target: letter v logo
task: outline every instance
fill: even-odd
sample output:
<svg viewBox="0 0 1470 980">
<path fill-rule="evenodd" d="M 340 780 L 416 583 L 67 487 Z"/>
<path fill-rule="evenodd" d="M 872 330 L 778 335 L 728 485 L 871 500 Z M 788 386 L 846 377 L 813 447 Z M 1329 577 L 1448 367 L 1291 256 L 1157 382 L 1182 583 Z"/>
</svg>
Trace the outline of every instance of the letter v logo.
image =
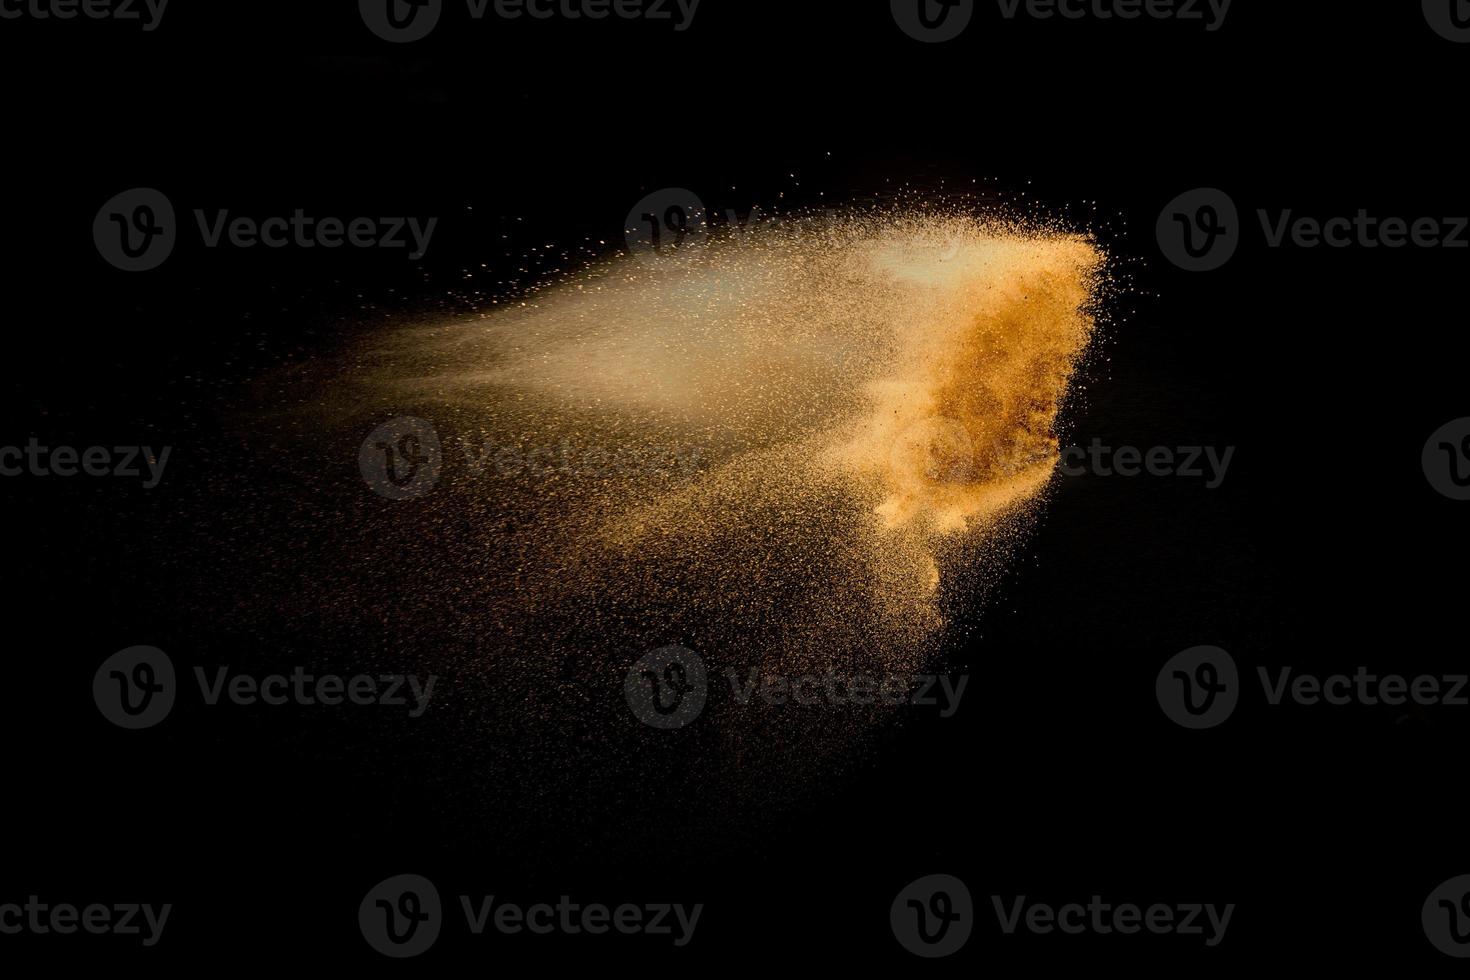
<svg viewBox="0 0 1470 980">
<path fill-rule="evenodd" d="M 966 29 L 974 14 L 974 0 L 891 0 L 891 8 L 894 19 L 901 29 L 915 40 L 926 43 L 938 43 L 954 39 Z"/>
<path fill-rule="evenodd" d="M 374 34 L 386 41 L 394 43 L 406 43 L 421 40 L 434 30 L 443 12 L 443 0 L 359 0 L 360 13 L 365 24 Z"/>
</svg>

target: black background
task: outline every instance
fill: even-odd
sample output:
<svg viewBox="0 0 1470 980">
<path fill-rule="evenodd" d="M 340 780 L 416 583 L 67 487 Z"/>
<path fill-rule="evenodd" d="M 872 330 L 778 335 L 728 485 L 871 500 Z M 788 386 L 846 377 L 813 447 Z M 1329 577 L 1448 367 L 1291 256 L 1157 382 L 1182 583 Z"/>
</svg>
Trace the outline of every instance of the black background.
<svg viewBox="0 0 1470 980">
<path fill-rule="evenodd" d="M 1224 646 L 1243 668 L 1414 673 L 1463 671 L 1462 602 L 1452 559 L 1467 541 L 1458 508 L 1424 481 L 1419 452 L 1432 430 L 1462 413 L 1464 251 L 1266 248 L 1254 211 L 1413 217 L 1465 214 L 1459 93 L 1470 52 L 1433 34 L 1416 5 L 1237 3 L 1217 33 L 1196 23 L 1005 21 L 986 3 L 960 40 L 923 46 L 898 31 L 885 4 L 705 0 L 687 33 L 654 23 L 447 21 L 428 41 L 393 47 L 369 34 L 351 3 L 174 2 L 156 33 L 119 23 L 0 21 L 9 192 L 1 236 L 7 373 L 3 443 L 172 445 L 171 478 L 147 494 L 123 481 L 5 479 L 9 626 L 2 900 L 174 902 L 174 917 L 156 950 L 116 937 L 0 937 L 0 958 L 151 959 L 178 969 L 304 964 L 386 969 L 356 929 L 356 901 L 389 873 L 427 874 L 444 893 L 706 903 L 696 942 L 679 951 L 652 937 L 465 937 L 453 930 L 411 968 L 495 970 L 543 963 L 981 968 L 1154 962 L 1209 973 L 1250 965 L 1396 965 L 1420 975 L 1455 967 L 1424 940 L 1418 910 L 1432 887 L 1470 869 L 1459 834 L 1465 709 L 1264 707 L 1255 696 L 1221 729 L 1186 733 L 1158 711 L 1153 678 L 1169 655 L 1201 643 Z M 535 280 L 516 266 L 532 244 L 574 253 L 589 239 L 618 243 L 627 210 L 649 190 L 686 185 L 715 206 L 879 199 L 895 185 L 962 189 L 977 179 L 1062 214 L 1092 214 L 1131 282 L 1071 424 L 1074 442 L 1238 448 L 1223 488 L 1172 479 L 1070 479 L 952 664 L 975 675 L 958 717 L 912 724 L 882 744 L 845 788 L 700 861 L 613 854 L 603 866 L 538 873 L 536 861 L 437 837 L 435 816 L 413 812 L 413 776 L 347 785 L 302 744 L 351 736 L 291 722 L 177 717 L 155 732 L 123 733 L 104 722 L 87 695 L 98 662 L 124 645 L 248 652 L 249 638 L 203 637 L 171 617 L 170 573 L 141 566 L 157 528 L 177 535 L 191 456 L 240 452 L 239 480 L 249 483 L 253 447 L 219 422 L 253 373 L 329 346 L 345 325 L 428 311 L 462 312 Z M 161 270 L 129 276 L 100 260 L 89 229 L 102 202 L 131 186 L 157 186 L 181 209 L 442 216 L 427 259 L 359 252 L 209 252 L 185 241 Z M 1225 943 L 1208 950 L 1197 937 L 1000 935 L 989 895 L 1052 901 L 1236 903 Z M 1223 271 L 1191 275 L 1169 265 L 1153 241 L 1153 221 L 1170 198 L 1201 185 L 1226 189 L 1247 219 L 1244 245 Z M 888 932 L 888 902 L 914 877 L 957 874 L 976 896 L 977 933 L 955 958 L 923 964 Z M 410 765 L 449 765 L 431 746 L 413 746 Z"/>
</svg>

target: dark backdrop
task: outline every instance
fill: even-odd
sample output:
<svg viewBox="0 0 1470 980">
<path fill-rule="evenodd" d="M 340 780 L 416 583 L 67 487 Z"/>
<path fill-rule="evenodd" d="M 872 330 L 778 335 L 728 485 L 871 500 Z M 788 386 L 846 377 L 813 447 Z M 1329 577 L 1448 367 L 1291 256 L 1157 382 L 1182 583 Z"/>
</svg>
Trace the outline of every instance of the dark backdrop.
<svg viewBox="0 0 1470 980">
<path fill-rule="evenodd" d="M 1264 708 L 1256 696 L 1220 729 L 1187 733 L 1158 710 L 1153 679 L 1168 656 L 1199 643 L 1225 647 L 1241 665 L 1436 674 L 1464 669 L 1461 588 L 1453 557 L 1467 541 L 1460 506 L 1430 489 L 1419 462 L 1425 439 L 1462 410 L 1464 251 L 1266 248 L 1254 209 L 1411 217 L 1465 214 L 1458 93 L 1470 51 L 1434 35 L 1418 8 L 1240 2 L 1217 33 L 1195 24 L 1002 20 L 985 4 L 960 40 L 923 46 L 898 31 L 885 4 L 706 0 L 687 33 L 641 22 L 455 24 L 414 45 L 389 46 L 364 30 L 353 3 L 176 2 L 156 32 L 111 23 L 0 21 L 7 185 L 3 249 L 7 410 L 2 442 L 173 445 L 177 480 L 151 492 L 81 481 L 0 481 L 10 520 L 3 900 L 168 901 L 177 905 L 163 944 L 145 952 L 115 938 L 0 937 L 0 957 L 147 957 L 181 970 L 298 964 L 383 969 L 355 928 L 355 902 L 383 873 L 413 869 L 442 890 L 706 903 L 705 922 L 688 950 L 649 940 L 447 939 L 413 966 L 481 971 L 555 963 L 983 969 L 1157 963 L 1204 973 L 1258 966 L 1398 965 L 1418 975 L 1455 966 L 1425 941 L 1418 908 L 1435 885 L 1470 868 L 1458 838 L 1465 709 Z M 87 692 L 98 662 L 133 642 L 250 654 L 248 638 L 207 638 L 173 614 L 170 574 L 138 566 L 160 528 L 179 534 L 190 452 L 236 445 L 221 421 L 254 373 L 331 346 L 345 326 L 392 313 L 475 308 L 461 272 L 486 263 L 487 294 L 530 283 L 506 258 L 537 242 L 575 251 L 587 238 L 617 242 L 628 207 L 651 189 L 686 185 L 720 208 L 824 192 L 834 202 L 880 197 L 895 183 L 962 188 L 977 176 L 1059 213 L 1099 213 L 1099 234 L 1128 264 L 1130 287 L 1072 424 L 1075 441 L 1238 447 L 1228 481 L 1068 480 L 951 663 L 974 674 L 968 707 L 955 720 L 914 723 L 883 742 L 842 789 L 775 819 L 750 840 L 690 862 L 631 855 L 549 879 L 436 834 L 437 817 L 414 811 L 412 775 L 349 786 L 313 753 L 350 750 L 351 733 L 241 719 L 129 736 L 100 719 Z M 100 260 L 89 230 L 102 201 L 133 186 L 159 187 L 183 208 L 442 215 L 427 259 L 351 252 L 212 254 L 186 244 L 154 273 L 125 275 Z M 1237 903 L 1229 936 L 1217 949 L 1183 937 L 1000 936 L 991 894 L 1039 899 Z M 912 878 L 943 871 L 965 879 L 977 903 L 977 934 L 957 957 L 925 965 L 900 949 L 888 929 L 888 902 Z M 1189 275 L 1166 262 L 1153 239 L 1154 218 L 1174 195 L 1202 185 L 1228 190 L 1251 226 L 1237 256 L 1219 272 Z M 434 747 L 415 746 L 413 762 L 435 765 Z"/>
</svg>

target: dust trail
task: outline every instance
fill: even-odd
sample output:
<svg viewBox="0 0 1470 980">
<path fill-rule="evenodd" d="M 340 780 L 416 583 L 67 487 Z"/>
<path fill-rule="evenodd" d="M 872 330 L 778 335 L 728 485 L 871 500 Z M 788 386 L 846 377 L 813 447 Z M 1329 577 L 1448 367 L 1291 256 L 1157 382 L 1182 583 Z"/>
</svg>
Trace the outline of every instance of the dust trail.
<svg viewBox="0 0 1470 980">
<path fill-rule="evenodd" d="M 1067 384 L 1094 327 L 1087 311 L 1102 257 L 1082 237 L 1021 231 L 971 219 L 888 215 L 859 217 L 798 236 L 774 227 L 729 244 L 648 267 L 612 264 L 542 295 L 530 306 L 471 325 L 409 333 L 387 373 L 368 382 L 407 402 L 440 398 L 485 446 L 571 444 L 615 455 L 633 446 L 643 455 L 678 446 L 702 466 L 671 485 L 665 474 L 581 485 L 562 479 L 535 492 L 564 501 L 554 520 L 583 569 L 579 580 L 541 588 L 625 589 L 628 581 L 606 569 L 678 559 L 688 573 L 666 577 L 667 600 L 698 607 L 732 636 L 744 634 L 759 593 L 801 603 L 801 613 L 777 628 L 797 634 L 822 624 L 822 647 L 836 656 L 855 645 L 852 624 L 877 643 L 917 640 L 940 623 L 941 552 L 947 538 L 984 539 L 1038 496 L 1057 458 L 1056 421 Z M 513 601 L 551 599 L 522 591 Z M 515 489 L 501 503 L 515 507 Z"/>
<path fill-rule="evenodd" d="M 311 407 L 292 413 L 302 430 L 327 428 L 342 459 L 355 460 L 362 436 L 393 415 L 431 421 L 444 447 L 443 479 L 421 500 L 385 502 L 365 490 L 315 526 L 330 539 L 316 552 L 310 594 L 281 602 L 294 631 L 340 631 L 343 622 L 390 621 L 383 609 L 410 609 L 418 630 L 377 649 L 400 670 L 409 658 L 454 678 L 444 737 L 466 760 L 458 778 L 441 787 L 462 812 L 509 810 L 464 773 L 478 773 L 489 786 L 518 785 L 518 807 L 536 815 L 537 831 L 566 839 L 586 832 L 570 802 L 622 798 L 626 786 L 660 783 L 670 805 L 734 815 L 797 795 L 852 761 L 852 744 L 886 712 L 741 702 L 730 694 L 734 680 L 769 674 L 903 674 L 934 666 L 949 602 L 969 602 L 1020 541 L 1055 467 L 1058 415 L 1095 326 L 1090 311 L 1103 280 L 1103 255 L 1087 237 L 956 215 L 862 212 L 818 227 L 777 224 L 679 256 L 606 262 L 482 319 L 408 327 L 371 338 L 329 377 L 308 369 L 290 394 Z M 675 642 L 697 650 L 710 668 L 710 704 L 672 750 L 631 719 L 621 693 L 625 671 L 643 652 Z M 671 750 L 684 777 L 670 782 Z"/>
</svg>

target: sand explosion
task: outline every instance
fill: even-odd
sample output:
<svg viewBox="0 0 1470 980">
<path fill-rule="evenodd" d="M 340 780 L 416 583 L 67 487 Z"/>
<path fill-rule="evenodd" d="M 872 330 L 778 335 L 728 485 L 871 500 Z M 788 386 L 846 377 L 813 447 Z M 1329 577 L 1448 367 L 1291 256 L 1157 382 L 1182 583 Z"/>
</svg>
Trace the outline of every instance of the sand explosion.
<svg viewBox="0 0 1470 980">
<path fill-rule="evenodd" d="M 711 675 L 708 708 L 681 738 L 679 768 L 698 783 L 665 785 L 684 809 L 697 794 L 726 819 L 738 819 L 729 799 L 760 783 L 758 809 L 840 768 L 854 740 L 884 714 L 743 703 L 729 694 L 743 678 L 768 675 L 897 674 L 937 668 L 949 604 L 973 602 L 1024 533 L 1056 465 L 1058 414 L 1091 336 L 1104 257 L 1087 237 L 953 215 L 857 213 L 833 222 L 777 222 L 676 255 L 607 261 L 472 320 L 414 325 L 371 336 L 329 380 L 307 369 L 290 415 L 298 433 L 332 432 L 328 452 L 355 462 L 364 434 L 398 416 L 430 425 L 443 454 L 433 489 L 410 500 L 385 500 L 361 487 L 345 508 L 311 523 L 320 545 L 306 594 L 280 589 L 293 637 L 381 622 L 383 641 L 362 655 L 444 677 L 443 739 L 465 758 L 452 786 L 456 812 L 509 811 L 512 804 L 469 789 L 477 772 L 487 785 L 521 787 L 517 813 L 536 813 L 537 833 L 562 824 L 598 784 L 619 799 L 629 784 L 668 783 L 668 757 L 651 758 L 621 693 L 628 666 L 651 649 L 677 643 L 699 652 Z M 563 843 L 586 830 L 560 825 Z"/>
<path fill-rule="evenodd" d="M 366 378 L 369 387 L 424 409 L 441 429 L 453 425 L 467 460 L 533 458 L 537 447 L 556 446 L 612 459 L 641 458 L 643 465 L 587 469 L 541 467 L 531 486 L 493 477 L 481 487 L 509 511 L 528 493 L 541 514 L 552 499 L 559 584 L 540 583 L 555 593 L 578 585 L 559 574 L 575 563 L 590 590 L 628 587 L 601 570 L 616 567 L 646 582 L 652 573 L 624 568 L 630 562 L 679 561 L 698 572 L 669 583 L 669 596 L 704 608 L 733 634 L 743 632 L 739 608 L 761 604 L 735 585 L 767 595 L 815 587 L 830 623 L 855 620 L 908 636 L 939 623 L 940 557 L 947 539 L 980 540 L 1018 516 L 1046 485 L 1057 457 L 1056 421 L 1069 381 L 1094 328 L 1088 311 L 1102 261 L 1097 249 L 1081 236 L 1028 232 L 972 219 L 888 215 L 756 230 L 739 239 L 651 263 L 612 263 L 540 294 L 533 301 L 478 321 L 410 331 L 395 341 L 386 375 Z M 678 459 L 677 467 L 657 465 L 659 455 Z"/>
</svg>

